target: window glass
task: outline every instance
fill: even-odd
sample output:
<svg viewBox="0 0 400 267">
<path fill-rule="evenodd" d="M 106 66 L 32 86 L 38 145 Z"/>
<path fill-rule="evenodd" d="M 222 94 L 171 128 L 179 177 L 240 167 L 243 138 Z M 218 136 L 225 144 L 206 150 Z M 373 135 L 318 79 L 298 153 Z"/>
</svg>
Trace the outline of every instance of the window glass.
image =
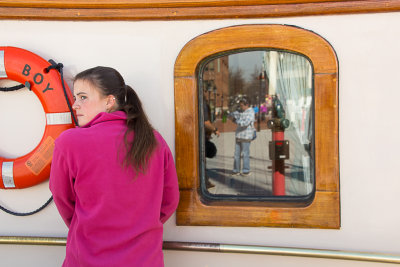
<svg viewBox="0 0 400 267">
<path fill-rule="evenodd" d="M 217 199 L 251 200 L 255 199 L 278 200 L 298 200 L 311 198 L 314 192 L 315 182 L 314 176 L 313 77 L 313 69 L 308 58 L 302 55 L 282 50 L 254 50 L 244 51 L 240 50 L 207 58 L 199 64 L 199 93 L 200 151 L 201 191 L 204 198 Z"/>
</svg>

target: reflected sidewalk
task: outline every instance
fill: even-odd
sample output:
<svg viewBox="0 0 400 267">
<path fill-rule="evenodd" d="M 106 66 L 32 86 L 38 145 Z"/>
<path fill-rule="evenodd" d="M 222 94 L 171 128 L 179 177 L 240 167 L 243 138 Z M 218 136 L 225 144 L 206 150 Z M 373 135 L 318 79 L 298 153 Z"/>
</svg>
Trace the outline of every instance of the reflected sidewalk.
<svg viewBox="0 0 400 267">
<path fill-rule="evenodd" d="M 211 141 L 217 146 L 217 155 L 211 159 L 207 158 L 206 167 L 206 172 L 210 182 L 216 186 L 208 189 L 210 193 L 215 194 L 231 195 L 262 196 L 272 196 L 272 162 L 269 158 L 269 154 L 268 147 L 272 137 L 271 130 L 265 129 L 257 132 L 257 138 L 251 142 L 250 149 L 250 164 L 251 174 L 247 176 L 239 175 L 233 175 L 232 171 L 234 158 L 235 132 L 224 132 L 218 137 L 214 136 Z M 303 175 L 303 169 L 296 160 L 285 160 L 285 173 L 286 195 L 305 195 L 310 192 L 311 184 L 304 182 Z M 298 149 L 294 145 L 290 145 L 291 155 Z M 288 132 L 288 138 L 290 138 L 290 133 Z"/>
</svg>

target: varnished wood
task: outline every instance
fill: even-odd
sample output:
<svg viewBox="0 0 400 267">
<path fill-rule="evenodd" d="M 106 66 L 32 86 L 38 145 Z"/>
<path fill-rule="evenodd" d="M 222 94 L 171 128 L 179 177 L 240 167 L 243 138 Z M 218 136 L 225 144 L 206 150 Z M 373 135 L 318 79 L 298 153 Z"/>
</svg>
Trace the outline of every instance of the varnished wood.
<svg viewBox="0 0 400 267">
<path fill-rule="evenodd" d="M 180 53 L 175 65 L 175 76 L 180 76 L 185 77 L 192 76 L 197 66 L 205 57 L 228 50 L 250 48 L 257 48 L 264 47 L 267 41 L 270 48 L 285 50 L 291 50 L 306 56 L 312 61 L 315 73 L 332 73 L 337 69 L 336 58 L 333 56 L 325 56 L 332 55 L 332 49 L 329 44 L 316 34 L 310 35 L 310 32 L 304 30 L 296 27 L 277 26 L 269 27 L 265 25 L 253 25 L 250 27 L 236 26 L 210 32 L 197 37 L 195 42 L 189 42 L 184 48 L 192 51 L 189 53 Z M 238 42 L 241 35 L 249 37 Z M 296 50 L 292 50 L 295 46 Z"/>
<path fill-rule="evenodd" d="M 192 92 L 197 92 L 195 79 L 182 77 L 175 80 L 175 91 L 180 93 L 175 95 L 175 117 L 179 119 L 179 123 L 176 123 L 175 138 L 180 141 L 176 143 L 176 164 L 178 176 L 182 178 L 178 180 L 181 189 L 190 189 L 195 187 L 195 179 L 192 177 L 197 177 L 199 172 L 198 165 L 199 160 L 198 125 L 197 93 Z"/>
<path fill-rule="evenodd" d="M 181 194 L 181 198 L 177 213 L 177 225 L 261 226 L 325 228 L 340 228 L 338 137 L 338 99 L 337 74 L 338 68 L 337 59 L 333 49 L 326 40 L 312 32 L 296 27 L 280 25 L 243 25 L 216 30 L 202 35 L 187 43 L 180 53 L 176 61 L 175 70 L 176 161 Z M 197 67 L 202 60 L 209 56 L 232 50 L 245 48 L 260 48 L 283 49 L 302 54 L 310 59 L 314 70 L 315 126 L 315 146 L 316 191 L 314 199 L 308 206 L 301 203 L 283 206 L 264 202 L 221 202 L 215 201 L 203 202 L 198 192 L 199 184 L 198 118 L 197 112 L 198 108 Z"/>
<path fill-rule="evenodd" d="M 0 0 L 0 6 L 17 7 L 38 7 L 42 8 L 45 7 L 49 8 L 53 7 L 58 8 L 121 8 L 142 7 L 146 8 L 163 7 L 188 7 L 211 6 L 238 6 L 261 5 L 291 4 L 298 3 L 315 3 L 334 2 L 338 2 L 338 0 L 216 0 L 212 1 L 208 0 L 95 0 L 97 1 L 89 0 Z"/>
<path fill-rule="evenodd" d="M 268 207 L 252 206 L 250 202 L 247 206 L 219 205 L 206 205 L 201 202 L 196 191 L 186 190 L 181 191 L 180 207 L 177 212 L 177 225 L 218 226 L 259 226 L 301 228 L 329 228 L 334 229 L 339 228 L 340 224 L 339 209 L 339 192 L 316 192 L 315 200 L 310 206 L 293 208 L 283 207 Z"/>
<path fill-rule="evenodd" d="M 339 166 L 338 127 L 338 100 L 337 75 L 336 73 L 326 74 L 317 74 L 315 76 L 315 126 L 316 166 L 316 177 L 318 177 L 316 186 L 318 191 L 339 191 Z"/>
<path fill-rule="evenodd" d="M 317 1 L 305 0 L 257 0 L 245 1 L 223 0 L 219 1 L 199 0 L 195 1 L 189 0 L 121 0 L 117 1 L 107 0 L 92 1 L 64 0 L 38 0 L 34 1 L 22 0 L 17 1 L 5 0 L 0 0 L 0 19 L 21 19 L 44 20 L 183 20 L 206 19 L 253 18 L 321 15 L 342 14 L 388 12 L 400 11 L 400 0 L 351 0 L 345 1 L 321 0 Z"/>
</svg>

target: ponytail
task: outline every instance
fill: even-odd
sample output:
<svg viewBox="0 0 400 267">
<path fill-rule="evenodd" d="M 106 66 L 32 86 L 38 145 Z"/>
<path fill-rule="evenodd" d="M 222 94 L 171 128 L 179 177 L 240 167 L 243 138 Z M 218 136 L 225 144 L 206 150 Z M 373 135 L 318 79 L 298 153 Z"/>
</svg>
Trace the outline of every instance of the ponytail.
<svg viewBox="0 0 400 267">
<path fill-rule="evenodd" d="M 157 143 L 153 130 L 153 128 L 148 119 L 142 107 L 142 103 L 134 90 L 129 86 L 125 84 L 125 94 L 124 99 L 121 99 L 121 108 L 127 115 L 127 130 L 124 137 L 127 153 L 124 162 L 124 166 L 132 165 L 137 173 L 146 173 L 148 161 L 156 147 Z M 133 140 L 127 137 L 133 134 L 134 136 Z"/>
<path fill-rule="evenodd" d="M 87 80 L 99 90 L 105 96 L 111 95 L 115 96 L 118 108 L 127 114 L 127 125 L 128 129 L 125 133 L 124 140 L 126 148 L 126 155 L 123 161 L 123 166 L 131 165 L 135 169 L 136 173 L 145 173 L 147 169 L 148 161 L 156 147 L 157 143 L 152 127 L 142 107 L 141 102 L 136 93 L 132 88 L 125 84 L 124 79 L 118 71 L 109 67 L 98 66 L 81 72 L 75 76 L 74 82 L 77 80 Z M 131 137 L 133 134 L 133 140 Z"/>
</svg>

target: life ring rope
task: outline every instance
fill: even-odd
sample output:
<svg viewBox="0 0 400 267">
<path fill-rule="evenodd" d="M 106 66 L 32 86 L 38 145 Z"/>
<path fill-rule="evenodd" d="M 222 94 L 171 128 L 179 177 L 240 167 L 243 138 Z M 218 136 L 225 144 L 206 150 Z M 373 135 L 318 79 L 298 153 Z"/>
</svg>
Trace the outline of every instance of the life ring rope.
<svg viewBox="0 0 400 267">
<path fill-rule="evenodd" d="M 16 212 L 6 208 L 1 205 L 0 204 L 0 209 L 7 213 L 11 215 L 18 216 L 27 216 L 32 215 L 39 212 L 49 205 L 52 201 L 53 200 L 53 196 L 51 196 L 43 205 L 36 209 L 32 211 L 28 212 Z"/>
<path fill-rule="evenodd" d="M 56 63 L 54 60 L 50 59 L 49 61 L 51 65 L 46 68 L 45 71 L 46 72 L 48 73 L 51 69 L 56 69 L 60 74 L 61 81 L 65 99 L 69 109 L 71 115 L 74 122 L 75 126 L 78 126 L 78 123 L 75 115 L 73 111 L 72 106 L 68 97 L 67 91 L 66 90 L 65 83 L 63 75 L 63 64 L 61 63 Z"/>
<path fill-rule="evenodd" d="M 19 85 L 18 85 L 10 87 L 0 87 L 0 91 L 6 92 L 11 91 L 15 91 L 21 89 L 25 87 L 25 85 L 21 84 Z"/>
</svg>

